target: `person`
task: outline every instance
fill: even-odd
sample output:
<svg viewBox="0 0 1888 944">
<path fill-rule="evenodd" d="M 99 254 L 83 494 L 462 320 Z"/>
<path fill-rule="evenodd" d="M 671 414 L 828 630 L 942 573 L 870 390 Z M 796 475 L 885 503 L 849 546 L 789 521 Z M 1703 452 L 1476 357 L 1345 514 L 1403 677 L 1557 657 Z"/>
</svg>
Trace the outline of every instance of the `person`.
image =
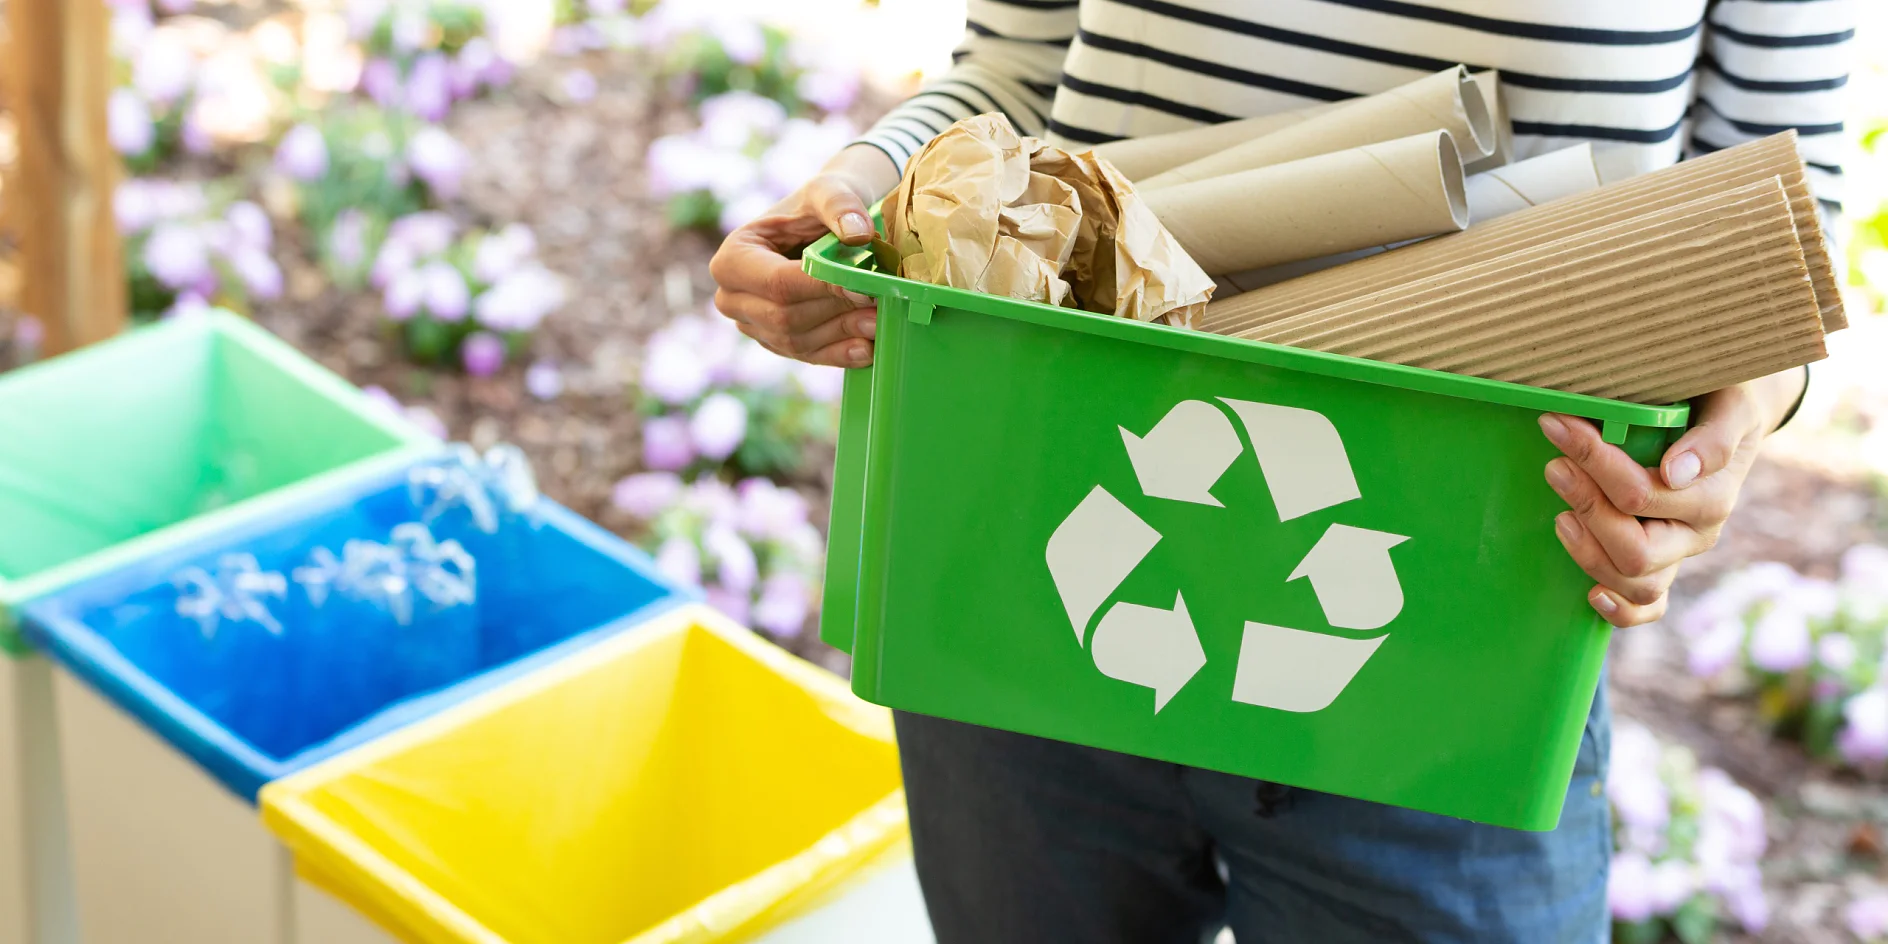
<svg viewBox="0 0 1888 944">
<path fill-rule="evenodd" d="M 772 351 L 817 363 L 859 368 L 871 362 L 876 313 L 870 299 L 805 276 L 795 260 L 801 248 L 830 231 L 856 246 L 874 234 L 867 208 L 894 187 L 908 158 L 956 119 L 1000 111 L 1022 132 L 1075 147 L 1379 92 L 1457 63 L 1500 69 L 1518 159 L 1589 139 L 1609 179 L 1794 127 L 1820 199 L 1833 209 L 1840 178 L 1842 92 L 1856 6 L 1833 0 L 969 0 L 967 30 L 950 72 L 893 111 L 777 207 L 730 234 L 712 261 L 718 309 Z M 1545 834 L 1509 830 L 907 713 L 896 716 L 919 878 L 940 944 L 1143 944 L 1205 940 L 1229 924 L 1239 942 L 1461 941 L 1585 942 L 1606 940 L 1610 828 L 1604 790 L 1609 724 L 1603 683 L 1596 694 L 1558 828 Z M 1800 403 L 1807 372 L 1798 369 L 1715 392 L 1693 403 L 1694 424 L 1651 470 L 1637 464 L 1583 419 L 1546 414 L 1539 425 L 1560 452 L 1543 474 L 1570 507 L 1553 524 L 1569 555 L 1595 581 L 1588 602 L 1615 627 L 1637 626 L 1662 617 L 1679 562 L 1711 548 L 1765 439 Z"/>
</svg>

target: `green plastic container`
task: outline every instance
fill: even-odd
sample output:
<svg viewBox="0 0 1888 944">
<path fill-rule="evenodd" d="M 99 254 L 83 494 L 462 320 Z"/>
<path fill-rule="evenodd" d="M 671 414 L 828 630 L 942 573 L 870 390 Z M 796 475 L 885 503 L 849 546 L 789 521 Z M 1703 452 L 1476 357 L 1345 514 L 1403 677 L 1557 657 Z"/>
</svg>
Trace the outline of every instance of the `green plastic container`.
<svg viewBox="0 0 1888 944">
<path fill-rule="evenodd" d="M 435 440 L 375 406 L 357 389 L 245 319 L 222 311 L 147 327 L 82 350 L 0 376 L 0 592 L 0 651 L 25 652 L 11 615 L 20 603 L 128 559 L 269 507 L 357 470 L 361 460 L 401 461 L 399 457 L 440 448 Z"/>
<path fill-rule="evenodd" d="M 874 367 L 847 373 L 821 632 L 826 642 L 852 651 L 854 692 L 891 707 L 1510 827 L 1545 831 L 1556 825 L 1610 634 L 1584 597 L 1591 584 L 1555 539 L 1552 517 L 1565 507 L 1542 478 L 1555 451 L 1536 426 L 1546 410 L 1591 418 L 1640 462 L 1653 463 L 1687 421 L 1688 407 L 1630 404 L 1187 331 L 919 283 L 878 271 L 869 254 L 826 238 L 805 253 L 808 274 L 880 300 Z"/>
</svg>

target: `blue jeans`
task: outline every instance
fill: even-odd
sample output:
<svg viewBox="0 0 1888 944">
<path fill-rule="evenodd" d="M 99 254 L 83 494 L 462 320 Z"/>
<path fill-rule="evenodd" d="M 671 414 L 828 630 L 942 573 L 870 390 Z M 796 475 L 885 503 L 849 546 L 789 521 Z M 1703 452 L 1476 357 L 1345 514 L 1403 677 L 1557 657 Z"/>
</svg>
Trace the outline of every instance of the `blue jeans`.
<svg viewBox="0 0 1888 944">
<path fill-rule="evenodd" d="M 1606 880 L 1610 853 L 1609 811 L 1602 790 L 1610 724 L 1602 687 L 1590 714 L 1559 827 L 1549 834 L 1511 830 L 919 715 L 899 713 L 896 719 L 920 881 L 939 944 L 1200 944 L 1229 924 L 1240 944 L 1337 944 L 1396 941 L 1543 944 L 1590 944 L 1607 940 Z"/>
</svg>

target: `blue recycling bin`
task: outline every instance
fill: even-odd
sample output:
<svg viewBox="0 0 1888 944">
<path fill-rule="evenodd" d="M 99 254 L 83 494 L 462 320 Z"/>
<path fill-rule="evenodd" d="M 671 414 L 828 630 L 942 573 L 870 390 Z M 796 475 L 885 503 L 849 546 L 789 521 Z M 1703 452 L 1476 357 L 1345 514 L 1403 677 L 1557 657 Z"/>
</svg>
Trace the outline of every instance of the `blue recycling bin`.
<svg viewBox="0 0 1888 944">
<path fill-rule="evenodd" d="M 550 500 L 507 492 L 501 477 L 475 458 L 447 453 L 312 497 L 269 518 L 253 520 L 141 558 L 31 602 L 23 610 L 23 630 L 56 663 L 55 698 L 62 738 L 80 922 L 88 940 L 237 940 L 284 944 L 288 859 L 261 828 L 252 805 L 262 784 L 374 739 L 619 632 L 693 597 L 662 579 L 644 553 Z"/>
</svg>

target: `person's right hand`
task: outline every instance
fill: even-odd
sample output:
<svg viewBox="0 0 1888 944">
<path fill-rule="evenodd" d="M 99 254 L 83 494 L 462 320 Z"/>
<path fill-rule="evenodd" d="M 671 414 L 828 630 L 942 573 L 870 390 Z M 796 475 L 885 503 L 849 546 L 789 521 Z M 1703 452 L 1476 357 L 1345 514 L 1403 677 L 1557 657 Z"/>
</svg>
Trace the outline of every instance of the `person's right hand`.
<svg viewBox="0 0 1888 944">
<path fill-rule="evenodd" d="M 864 245 L 874 236 L 866 207 L 896 183 L 896 170 L 890 159 L 873 147 L 855 145 L 836 156 L 821 172 L 760 217 L 729 233 L 711 262 L 710 271 L 719 286 L 713 304 L 736 323 L 742 332 L 776 353 L 813 363 L 844 367 L 862 367 L 871 363 L 877 311 L 874 300 L 805 275 L 798 261 L 800 250 L 831 231 L 849 245 Z"/>
</svg>

